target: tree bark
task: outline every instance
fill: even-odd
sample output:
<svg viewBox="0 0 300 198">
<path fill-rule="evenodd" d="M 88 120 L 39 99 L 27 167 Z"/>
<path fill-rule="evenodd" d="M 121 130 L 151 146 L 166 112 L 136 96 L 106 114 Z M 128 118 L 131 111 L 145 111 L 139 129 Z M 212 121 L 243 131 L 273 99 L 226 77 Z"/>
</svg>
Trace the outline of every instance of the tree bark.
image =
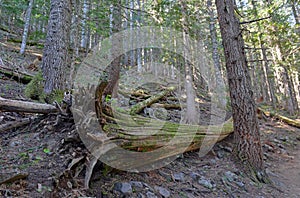
<svg viewBox="0 0 300 198">
<path fill-rule="evenodd" d="M 27 38 L 29 30 L 31 15 L 31 13 L 33 5 L 34 0 L 30 0 L 29 3 L 28 8 L 26 12 L 25 22 L 23 34 L 22 38 L 22 42 L 20 52 L 20 54 L 24 54 L 25 51 Z"/>
<path fill-rule="evenodd" d="M 228 81 L 229 85 L 232 110 L 233 115 L 235 147 L 234 150 L 235 155 L 242 161 L 245 166 L 245 169 L 253 179 L 257 181 L 268 182 L 268 181 L 263 164 L 263 156 L 260 138 L 260 134 L 257 117 L 256 116 L 256 106 L 251 86 L 251 82 L 247 65 L 244 49 L 244 42 L 242 37 L 242 33 L 238 19 L 235 15 L 234 4 L 233 0 L 216 0 L 218 14 L 225 55 Z"/>
<path fill-rule="evenodd" d="M 50 94 L 54 90 L 64 90 L 66 77 L 65 73 L 70 62 L 69 50 L 70 36 L 71 10 L 71 0 L 51 0 L 51 7 L 49 20 L 48 25 L 48 29 L 45 46 L 44 48 L 42 66 L 43 76 L 45 80 L 44 90 L 46 94 Z"/>
</svg>

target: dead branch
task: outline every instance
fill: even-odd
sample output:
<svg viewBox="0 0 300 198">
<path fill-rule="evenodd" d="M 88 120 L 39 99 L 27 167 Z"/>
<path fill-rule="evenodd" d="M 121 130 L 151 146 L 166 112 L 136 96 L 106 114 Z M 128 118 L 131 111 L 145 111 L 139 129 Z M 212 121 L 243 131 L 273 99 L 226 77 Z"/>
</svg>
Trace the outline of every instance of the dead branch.
<svg viewBox="0 0 300 198">
<path fill-rule="evenodd" d="M 10 122 L 5 124 L 0 125 L 0 132 L 4 132 L 8 130 L 22 126 L 30 123 L 31 119 L 29 118 L 25 118 L 20 120 Z"/>
<path fill-rule="evenodd" d="M 175 90 L 175 87 L 170 87 L 156 95 L 152 96 L 149 98 L 139 103 L 138 103 L 131 108 L 131 110 L 130 114 L 133 115 L 138 113 L 142 111 L 145 107 L 149 106 L 154 103 L 161 99 L 163 97 L 170 93 L 171 91 Z"/>
<path fill-rule="evenodd" d="M 271 18 L 271 16 L 267 16 L 269 17 L 266 17 L 258 19 L 248 21 L 240 22 L 240 24 L 245 24 L 257 22 L 263 20 Z"/>
</svg>

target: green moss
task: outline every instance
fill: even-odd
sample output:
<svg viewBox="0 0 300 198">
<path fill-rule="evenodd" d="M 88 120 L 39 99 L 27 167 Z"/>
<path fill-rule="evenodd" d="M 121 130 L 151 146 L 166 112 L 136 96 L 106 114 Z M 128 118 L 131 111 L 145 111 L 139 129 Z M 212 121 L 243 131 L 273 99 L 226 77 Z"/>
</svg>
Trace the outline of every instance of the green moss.
<svg viewBox="0 0 300 198">
<path fill-rule="evenodd" d="M 51 104 L 55 101 L 56 101 L 60 104 L 62 101 L 64 97 L 64 91 L 62 90 L 56 90 L 52 91 L 52 93 L 46 95 L 44 92 L 44 81 L 41 70 L 33 77 L 33 78 L 30 82 L 26 87 L 25 90 L 25 96 L 34 100 L 36 100 L 42 102 L 46 102 L 50 104 Z"/>
<path fill-rule="evenodd" d="M 42 73 L 43 72 L 39 71 L 28 84 L 25 89 L 25 96 L 34 100 L 43 101 L 43 100 L 45 97 L 45 95 L 43 89 L 43 80 Z"/>
<path fill-rule="evenodd" d="M 55 90 L 50 93 L 52 94 L 48 94 L 45 98 L 44 100 L 48 103 L 51 104 L 55 101 L 59 103 L 60 104 L 61 104 L 63 99 L 64 99 L 64 91 L 62 90 Z"/>
</svg>

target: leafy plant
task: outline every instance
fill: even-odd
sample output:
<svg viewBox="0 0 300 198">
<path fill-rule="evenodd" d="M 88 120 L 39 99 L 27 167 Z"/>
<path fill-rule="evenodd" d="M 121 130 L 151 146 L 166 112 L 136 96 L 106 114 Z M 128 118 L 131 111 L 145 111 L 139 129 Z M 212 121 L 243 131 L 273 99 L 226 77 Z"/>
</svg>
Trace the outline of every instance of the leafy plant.
<svg viewBox="0 0 300 198">
<path fill-rule="evenodd" d="M 49 154 L 50 153 L 50 149 L 46 148 L 44 148 L 43 151 L 44 153 Z"/>
</svg>

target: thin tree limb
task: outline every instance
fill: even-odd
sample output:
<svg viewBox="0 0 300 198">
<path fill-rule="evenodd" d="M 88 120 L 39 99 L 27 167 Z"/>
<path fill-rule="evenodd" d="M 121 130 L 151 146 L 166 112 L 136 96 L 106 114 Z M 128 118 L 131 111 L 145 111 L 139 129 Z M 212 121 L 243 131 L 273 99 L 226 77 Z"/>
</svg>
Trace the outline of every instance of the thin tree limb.
<svg viewBox="0 0 300 198">
<path fill-rule="evenodd" d="M 240 24 L 245 24 L 257 22 L 263 20 L 271 18 L 271 16 L 267 16 L 269 17 L 266 17 L 258 19 L 248 21 L 240 22 Z"/>
</svg>

